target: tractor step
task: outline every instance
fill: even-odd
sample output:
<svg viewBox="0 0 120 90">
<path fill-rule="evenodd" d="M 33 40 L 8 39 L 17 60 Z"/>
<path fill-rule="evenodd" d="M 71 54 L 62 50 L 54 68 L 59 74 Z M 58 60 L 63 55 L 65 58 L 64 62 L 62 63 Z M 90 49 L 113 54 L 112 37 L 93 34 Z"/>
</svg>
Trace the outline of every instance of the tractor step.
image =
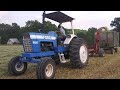
<svg viewBox="0 0 120 90">
<path fill-rule="evenodd" d="M 66 60 L 63 53 L 58 53 L 59 57 L 61 63 L 65 63 L 69 61 L 67 60 Z"/>
</svg>

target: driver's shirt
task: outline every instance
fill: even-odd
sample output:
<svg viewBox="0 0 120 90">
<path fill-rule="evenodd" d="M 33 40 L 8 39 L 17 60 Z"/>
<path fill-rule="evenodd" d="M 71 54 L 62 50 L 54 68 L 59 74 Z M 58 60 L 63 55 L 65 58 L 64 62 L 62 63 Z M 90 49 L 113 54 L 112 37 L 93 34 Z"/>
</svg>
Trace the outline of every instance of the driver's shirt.
<svg viewBox="0 0 120 90">
<path fill-rule="evenodd" d="M 61 26 L 60 31 L 62 34 L 62 35 L 66 36 L 65 31 Z"/>
</svg>

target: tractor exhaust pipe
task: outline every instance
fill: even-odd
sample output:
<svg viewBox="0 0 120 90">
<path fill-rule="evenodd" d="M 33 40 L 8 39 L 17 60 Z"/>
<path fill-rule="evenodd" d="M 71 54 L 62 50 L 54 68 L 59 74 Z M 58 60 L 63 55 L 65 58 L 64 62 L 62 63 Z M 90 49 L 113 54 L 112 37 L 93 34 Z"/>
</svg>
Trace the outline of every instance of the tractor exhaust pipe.
<svg viewBox="0 0 120 90">
<path fill-rule="evenodd" d="M 45 10 L 43 13 L 42 25 L 43 32 L 45 32 Z"/>
</svg>

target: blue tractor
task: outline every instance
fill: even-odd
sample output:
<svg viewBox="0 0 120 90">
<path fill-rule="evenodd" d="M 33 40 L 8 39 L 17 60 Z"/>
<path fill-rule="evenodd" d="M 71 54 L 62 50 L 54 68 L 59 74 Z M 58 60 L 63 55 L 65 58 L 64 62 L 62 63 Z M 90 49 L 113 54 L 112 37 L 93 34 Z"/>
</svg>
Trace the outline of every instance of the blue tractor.
<svg viewBox="0 0 120 90">
<path fill-rule="evenodd" d="M 75 68 L 82 68 L 87 65 L 88 61 L 88 49 L 86 44 L 84 40 L 80 38 L 77 37 L 74 33 L 74 31 L 72 25 L 72 21 L 75 19 L 59 11 L 46 14 L 44 10 L 43 15 L 43 30 L 42 29 L 39 33 L 31 32 L 25 33 L 23 36 L 23 43 L 24 53 L 21 54 L 21 56 L 16 56 L 11 59 L 8 65 L 8 70 L 11 75 L 17 76 L 23 74 L 27 70 L 27 66 L 28 62 L 33 63 L 37 63 L 36 72 L 37 79 L 53 79 L 55 75 L 56 67 L 57 64 L 61 63 L 65 63 L 69 61 L 72 67 Z M 67 35 L 64 40 L 61 40 L 62 45 L 61 43 L 59 46 L 58 41 L 58 33 L 54 31 L 50 31 L 46 33 L 44 31 L 45 30 L 44 26 L 45 18 L 47 18 L 55 21 L 59 23 L 71 22 L 72 32 L 72 34 Z"/>
</svg>

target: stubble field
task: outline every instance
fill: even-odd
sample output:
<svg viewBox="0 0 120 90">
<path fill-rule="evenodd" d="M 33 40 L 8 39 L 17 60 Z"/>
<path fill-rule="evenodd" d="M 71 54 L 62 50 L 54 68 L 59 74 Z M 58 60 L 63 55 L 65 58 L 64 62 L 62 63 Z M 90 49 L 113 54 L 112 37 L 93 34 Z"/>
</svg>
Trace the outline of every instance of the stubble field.
<svg viewBox="0 0 120 90">
<path fill-rule="evenodd" d="M 106 54 L 106 56 L 104 57 L 89 57 L 89 61 L 87 66 L 81 69 L 75 69 L 71 68 L 70 63 L 63 64 L 57 65 L 57 68 L 55 76 L 54 80 L 55 79 L 120 79 L 120 50 L 119 48 L 118 53 L 112 54 Z M 22 55 L 20 54 L 24 51 L 23 50 L 22 46 L 18 45 L 9 46 L 7 45 L 0 45 L 0 79 L 36 79 L 36 64 L 28 64 L 28 68 L 26 72 L 22 75 L 18 76 L 10 76 L 7 71 L 8 69 L 8 63 L 11 58 L 17 55 Z"/>
</svg>

